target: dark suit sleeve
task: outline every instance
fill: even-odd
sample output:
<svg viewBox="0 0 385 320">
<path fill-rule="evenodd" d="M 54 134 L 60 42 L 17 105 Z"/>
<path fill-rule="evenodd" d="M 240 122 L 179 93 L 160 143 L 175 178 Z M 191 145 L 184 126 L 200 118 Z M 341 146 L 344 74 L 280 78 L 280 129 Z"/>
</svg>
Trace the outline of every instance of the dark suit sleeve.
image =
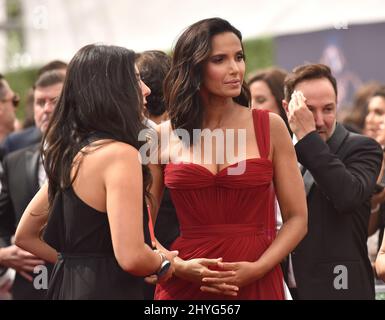
<svg viewBox="0 0 385 320">
<path fill-rule="evenodd" d="M 3 159 L 5 155 L 9 153 L 11 148 L 11 140 L 9 136 L 7 136 L 3 142 L 1 146 L 2 154 Z"/>
<path fill-rule="evenodd" d="M 1 186 L 0 201 L 0 243 L 0 247 L 2 247 L 6 244 L 9 245 L 9 241 L 12 236 L 15 232 L 15 214 L 14 209 L 11 198 L 9 193 L 8 184 L 8 177 L 7 173 L 8 169 L 7 160 L 3 161 L 3 171 L 1 175 L 1 182 L 2 188 Z"/>
<path fill-rule="evenodd" d="M 356 213 L 355 209 L 369 199 L 374 189 L 375 183 L 381 168 L 382 158 L 382 150 L 378 143 L 372 139 L 362 136 L 358 136 L 350 137 L 346 152 L 344 156 L 344 162 L 341 161 L 336 154 L 332 153 L 328 146 L 316 132 L 311 132 L 297 143 L 295 147 L 298 159 L 301 164 L 311 172 L 317 185 L 328 199 L 332 202 L 338 213 Z"/>
<path fill-rule="evenodd" d="M 0 162 L 1 169 L 0 172 L 1 187 L 0 198 L 0 248 L 7 247 L 11 245 L 11 238 L 15 231 L 15 217 L 13 207 L 8 191 L 8 184 L 6 172 L 7 165 L 3 162 L 3 166 Z M 0 276 L 6 272 L 8 268 L 0 265 Z"/>
</svg>

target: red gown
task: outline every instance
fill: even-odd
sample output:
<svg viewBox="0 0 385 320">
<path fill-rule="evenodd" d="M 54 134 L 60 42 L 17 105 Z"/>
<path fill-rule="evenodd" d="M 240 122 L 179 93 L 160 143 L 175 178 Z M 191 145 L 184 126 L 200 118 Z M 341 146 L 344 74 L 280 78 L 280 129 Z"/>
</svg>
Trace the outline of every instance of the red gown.
<svg viewBox="0 0 385 320">
<path fill-rule="evenodd" d="M 224 262 L 251 261 L 256 261 L 270 245 L 276 235 L 275 196 L 272 183 L 273 171 L 273 164 L 268 158 L 270 142 L 269 117 L 267 111 L 253 110 L 253 116 L 255 132 L 260 153 L 260 158 L 252 158 L 245 160 L 246 168 L 242 175 L 229 175 L 227 168 L 236 166 L 241 163 L 234 164 L 214 174 L 200 165 L 191 163 L 169 163 L 165 169 L 165 184 L 169 188 L 173 202 L 175 206 L 180 225 L 180 234 L 170 249 L 179 251 L 179 255 L 182 259 L 203 258 L 217 258 L 222 257 Z M 208 293 L 200 291 L 199 285 L 176 277 L 175 276 L 164 284 L 157 285 L 154 299 L 185 299 L 284 299 L 283 282 L 282 273 L 279 264 L 262 278 L 240 289 L 237 297 L 233 297 Z"/>
</svg>

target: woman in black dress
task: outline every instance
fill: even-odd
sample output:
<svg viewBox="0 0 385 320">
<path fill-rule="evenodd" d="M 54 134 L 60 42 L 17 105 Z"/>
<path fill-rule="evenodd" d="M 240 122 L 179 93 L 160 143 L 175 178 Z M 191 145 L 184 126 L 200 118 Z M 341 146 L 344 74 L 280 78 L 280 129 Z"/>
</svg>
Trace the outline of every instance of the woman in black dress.
<svg viewBox="0 0 385 320">
<path fill-rule="evenodd" d="M 16 233 L 16 244 L 28 251 L 55 265 L 49 284 L 48 299 L 143 299 L 143 277 L 158 273 L 160 280 L 164 281 L 171 276 L 173 269 L 169 262 L 173 260 L 176 252 L 161 252 L 152 250 L 148 226 L 148 217 L 144 200 L 151 177 L 147 167 L 141 165 L 138 151 L 143 143 L 138 141 L 139 132 L 145 128 L 142 123 L 141 110 L 150 91 L 142 81 L 135 65 L 135 54 L 130 50 L 116 46 L 88 45 L 80 50 L 70 62 L 65 82 L 50 124 L 44 137 L 43 156 L 48 181 L 35 196 L 25 211 Z M 42 230 L 45 225 L 44 242 L 42 239 Z"/>
</svg>

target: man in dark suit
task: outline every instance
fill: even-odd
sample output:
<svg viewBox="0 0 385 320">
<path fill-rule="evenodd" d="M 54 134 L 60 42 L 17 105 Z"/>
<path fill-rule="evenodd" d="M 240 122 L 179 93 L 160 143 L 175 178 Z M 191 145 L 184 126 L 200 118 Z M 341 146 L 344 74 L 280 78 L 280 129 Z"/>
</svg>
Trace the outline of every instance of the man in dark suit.
<svg viewBox="0 0 385 320">
<path fill-rule="evenodd" d="M 41 129 L 34 125 L 24 129 L 20 131 L 9 134 L 5 139 L 0 147 L 0 159 L 2 160 L 5 155 L 14 151 L 28 147 L 37 143 L 40 143 L 42 136 Z M 55 70 L 60 71 L 65 74 L 67 66 L 67 63 L 59 60 L 53 60 L 46 64 L 38 70 L 38 79 L 44 72 Z M 33 104 L 33 98 L 34 88 L 31 88 L 27 98 L 26 107 L 27 118 L 31 117 L 27 114 L 29 113 L 30 104 Z M 34 123 L 34 119 L 31 119 L 31 122 Z M 32 99 L 32 103 L 28 102 Z M 25 126 L 25 120 L 24 123 Z"/>
<path fill-rule="evenodd" d="M 2 147 L 4 155 L 13 152 L 40 142 L 42 135 L 40 129 L 35 126 L 32 126 L 21 131 L 12 133 L 4 140 Z"/>
<path fill-rule="evenodd" d="M 11 153 L 4 158 L 3 165 L 2 190 L 0 196 L 0 236 L 4 245 L 0 250 L 0 267 L 7 268 L 12 268 L 17 271 L 12 290 L 13 299 L 39 299 L 44 298 L 45 290 L 36 290 L 33 281 L 33 277 L 37 275 L 32 273 L 34 267 L 45 263 L 36 257 L 12 244 L 12 237 L 16 229 L 18 223 L 26 207 L 44 182 L 46 178 L 40 155 L 40 143 L 33 146 Z M 36 82 L 34 96 L 34 116 L 36 125 L 43 134 L 46 130 L 53 111 L 55 106 L 56 100 L 61 92 L 65 76 L 63 72 L 53 70 L 42 74 Z"/>
<path fill-rule="evenodd" d="M 374 279 L 367 249 L 368 224 L 370 213 L 370 201 L 381 166 L 382 158 L 382 150 L 378 143 L 370 138 L 348 132 L 343 126 L 336 122 L 337 92 L 337 84 L 328 67 L 320 64 L 312 64 L 298 67 L 285 80 L 285 107 L 288 113 L 290 126 L 296 138 L 295 150 L 302 170 L 307 197 L 308 211 L 308 232 L 306 236 L 291 255 L 292 269 L 289 285 L 298 299 L 374 299 Z"/>
<path fill-rule="evenodd" d="M 5 78 L 0 73 L 0 143 L 2 143 L 11 132 L 15 130 L 15 123 L 17 122 L 15 114 L 18 105 L 20 100 L 17 94 L 15 94 Z M 2 159 L 4 151 L 0 145 L 0 159 Z"/>
</svg>

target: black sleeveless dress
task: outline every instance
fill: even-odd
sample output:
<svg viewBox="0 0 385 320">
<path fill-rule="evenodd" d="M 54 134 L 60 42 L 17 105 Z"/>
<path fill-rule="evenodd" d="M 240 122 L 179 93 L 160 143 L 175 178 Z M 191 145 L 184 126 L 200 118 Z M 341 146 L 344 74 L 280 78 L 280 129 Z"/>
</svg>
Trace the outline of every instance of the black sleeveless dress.
<svg viewBox="0 0 385 320">
<path fill-rule="evenodd" d="M 114 255 L 110 230 L 107 214 L 98 211 L 84 203 L 75 193 L 72 186 L 57 193 L 50 214 L 44 235 L 44 239 L 47 243 L 58 251 L 58 260 L 54 267 L 49 283 L 47 299 L 88 299 L 144 299 L 144 278 L 134 276 L 124 271 L 119 265 Z M 151 241 L 148 226 L 148 214 L 144 203 L 143 221 L 145 242 L 150 245 Z"/>
</svg>

